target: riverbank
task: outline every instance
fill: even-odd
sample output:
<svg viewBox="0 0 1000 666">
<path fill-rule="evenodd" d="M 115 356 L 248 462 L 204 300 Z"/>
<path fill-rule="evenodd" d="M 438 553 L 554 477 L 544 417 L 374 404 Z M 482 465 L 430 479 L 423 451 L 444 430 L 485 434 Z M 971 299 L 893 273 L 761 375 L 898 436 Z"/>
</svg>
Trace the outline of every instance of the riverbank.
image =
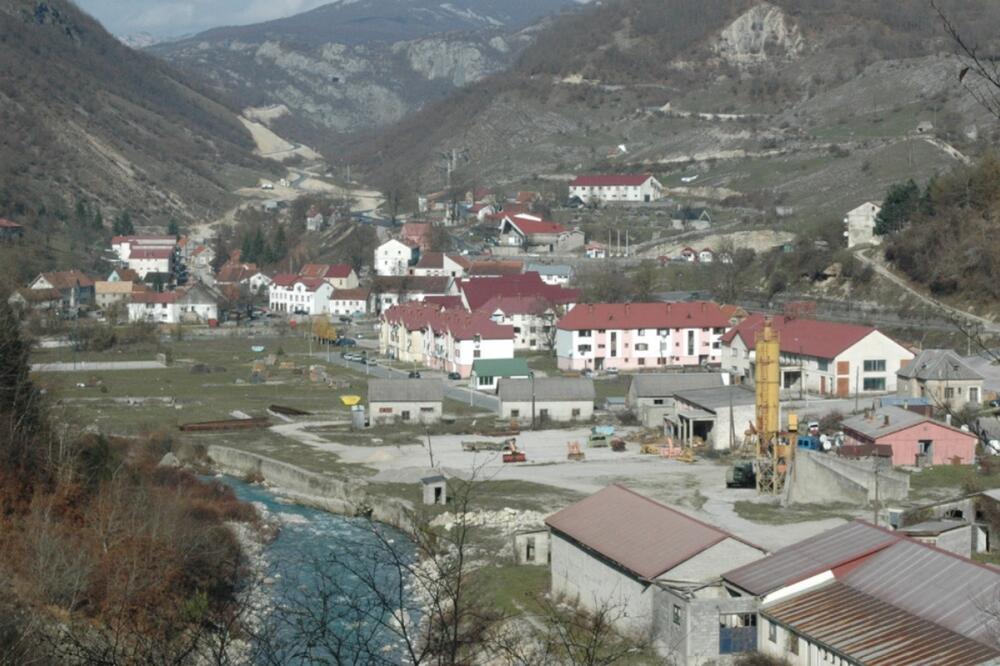
<svg viewBox="0 0 1000 666">
<path fill-rule="evenodd" d="M 224 446 L 210 445 L 205 448 L 207 460 L 181 459 L 184 463 L 198 463 L 217 473 L 262 483 L 273 493 L 301 505 L 348 517 L 363 517 L 395 528 L 412 535 L 416 527 L 411 517 L 414 510 L 413 504 L 405 500 L 373 495 L 367 491 L 368 483 L 364 481 L 343 481 L 260 455 Z"/>
</svg>

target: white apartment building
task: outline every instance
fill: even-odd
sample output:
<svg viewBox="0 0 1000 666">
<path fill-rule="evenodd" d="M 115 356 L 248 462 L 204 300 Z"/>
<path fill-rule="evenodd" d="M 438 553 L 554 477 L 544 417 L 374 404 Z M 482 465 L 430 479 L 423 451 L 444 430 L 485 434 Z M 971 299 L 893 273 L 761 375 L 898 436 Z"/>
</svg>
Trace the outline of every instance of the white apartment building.
<svg viewBox="0 0 1000 666">
<path fill-rule="evenodd" d="M 174 266 L 174 248 L 137 246 L 131 248 L 128 261 L 129 267 L 133 270 L 143 279 L 149 274 L 172 274 Z"/>
<path fill-rule="evenodd" d="M 847 247 L 852 247 L 863 244 L 881 244 L 881 237 L 875 234 L 875 227 L 876 219 L 881 210 L 880 206 L 872 202 L 867 202 L 849 211 L 845 216 L 844 221 L 846 227 L 845 234 L 847 241 Z"/>
<path fill-rule="evenodd" d="M 137 292 L 132 294 L 132 300 L 128 304 L 129 322 L 148 322 L 166 324 L 191 323 L 207 323 L 213 320 L 218 320 L 218 302 L 215 295 L 208 289 L 200 284 L 189 288 L 166 292 Z"/>
<path fill-rule="evenodd" d="M 324 315 L 330 312 L 330 300 L 334 292 L 333 286 L 321 278 L 303 278 L 295 275 L 284 274 L 274 276 L 268 290 L 270 311 L 292 314 L 315 315 Z"/>
<path fill-rule="evenodd" d="M 657 201 L 662 198 L 663 187 L 653 176 L 646 174 L 637 175 L 593 175 L 579 176 L 569 184 L 569 196 L 578 198 L 585 203 L 599 202 L 604 203 L 636 203 Z"/>
</svg>

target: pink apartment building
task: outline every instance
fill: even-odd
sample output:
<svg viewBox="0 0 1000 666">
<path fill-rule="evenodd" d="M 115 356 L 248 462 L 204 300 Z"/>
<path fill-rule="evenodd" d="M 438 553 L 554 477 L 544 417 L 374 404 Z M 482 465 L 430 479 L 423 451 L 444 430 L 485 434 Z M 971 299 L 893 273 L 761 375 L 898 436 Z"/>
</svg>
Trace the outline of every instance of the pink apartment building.
<svg viewBox="0 0 1000 666">
<path fill-rule="evenodd" d="M 634 370 L 715 365 L 721 364 L 721 337 L 732 324 L 720 306 L 714 302 L 695 301 L 671 303 L 583 304 L 575 306 L 557 324 L 556 349 L 560 370 L 608 369 Z"/>
</svg>

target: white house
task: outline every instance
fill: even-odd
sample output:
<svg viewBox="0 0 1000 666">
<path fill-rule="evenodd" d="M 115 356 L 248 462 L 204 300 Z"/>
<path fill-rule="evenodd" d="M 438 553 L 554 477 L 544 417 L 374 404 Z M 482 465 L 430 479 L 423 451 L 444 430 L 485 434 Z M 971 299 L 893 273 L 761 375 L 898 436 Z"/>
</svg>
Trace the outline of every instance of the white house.
<svg viewBox="0 0 1000 666">
<path fill-rule="evenodd" d="M 329 303 L 329 312 L 332 315 L 343 316 L 349 316 L 364 315 L 368 313 L 370 290 L 366 288 L 355 288 L 353 289 L 335 289 Z"/>
<path fill-rule="evenodd" d="M 880 206 L 872 202 L 867 202 L 849 211 L 845 216 L 844 221 L 846 228 L 844 233 L 847 239 L 847 247 L 852 247 L 863 244 L 881 244 L 881 238 L 875 234 L 875 225 L 877 216 L 881 210 Z"/>
<path fill-rule="evenodd" d="M 116 236 L 112 238 L 111 248 L 121 262 L 128 263 L 131 258 L 133 250 L 138 247 L 169 249 L 175 248 L 177 244 L 176 236 L 168 235 L 129 235 L 127 236 Z"/>
<path fill-rule="evenodd" d="M 174 249 L 167 247 L 157 247 L 137 246 L 131 248 L 127 264 L 143 279 L 150 273 L 167 274 L 172 274 L 174 267 Z"/>
<path fill-rule="evenodd" d="M 698 261 L 701 263 L 712 263 L 715 257 L 714 252 L 709 248 L 705 248 L 698 252 Z"/>
<path fill-rule="evenodd" d="M 662 198 L 663 187 L 653 176 L 646 174 L 637 175 L 599 175 L 579 176 L 569 184 L 569 198 L 576 197 L 587 203 L 597 202 L 604 203 L 632 203 L 657 201 Z"/>
<path fill-rule="evenodd" d="M 241 280 L 241 284 L 246 284 L 248 287 L 251 293 L 258 294 L 262 293 L 270 287 L 272 280 L 269 276 L 262 272 L 258 271 L 250 276 Z"/>
<path fill-rule="evenodd" d="M 732 324 L 724 311 L 717 303 L 701 301 L 688 302 L 615 304 L 611 303 L 577 305 L 559 320 L 556 328 L 555 345 L 559 369 L 573 371 L 615 368 L 622 370 L 663 369 L 667 367 L 700 367 L 719 364 L 722 360 L 720 339 Z"/>
<path fill-rule="evenodd" d="M 914 353 L 873 327 L 809 319 L 774 316 L 771 323 L 780 338 L 781 388 L 795 398 L 803 391 L 823 395 L 835 395 L 844 397 L 858 393 L 881 394 L 897 392 L 897 372 L 914 359 Z M 755 312 L 722 337 L 722 367 L 747 384 L 753 382 L 756 362 L 755 351 L 755 335 L 764 324 L 765 316 Z"/>
<path fill-rule="evenodd" d="M 130 323 L 141 321 L 166 324 L 175 324 L 184 322 L 205 323 L 218 319 L 218 302 L 214 293 L 203 285 L 197 284 L 190 288 L 167 292 L 137 292 L 132 294 L 132 300 L 128 304 L 128 314 Z"/>
<path fill-rule="evenodd" d="M 287 274 L 282 274 L 274 276 L 268 291 L 269 297 L 269 307 L 274 312 L 279 312 L 310 315 L 321 315 L 329 313 L 330 300 L 334 292 L 334 287 L 322 278 L 304 278 L 299 276 Z"/>
<path fill-rule="evenodd" d="M 496 296 L 480 307 L 478 311 L 487 313 L 493 321 L 501 325 L 512 326 L 514 333 L 514 345 L 516 350 L 549 350 L 554 340 L 554 327 L 557 319 L 555 307 L 548 301 L 541 297 L 523 296 Z"/>
<path fill-rule="evenodd" d="M 607 256 L 607 249 L 605 245 L 595 242 L 590 242 L 585 247 L 585 256 L 590 259 L 605 259 Z"/>
<path fill-rule="evenodd" d="M 374 252 L 374 266 L 375 274 L 381 276 L 402 276 L 407 274 L 409 267 L 417 262 L 419 255 L 419 247 L 415 244 L 406 242 L 396 239 L 390 239 L 377 247 Z"/>
<path fill-rule="evenodd" d="M 493 248 L 493 253 L 502 255 L 519 254 L 523 252 L 538 254 L 569 253 L 584 247 L 585 234 L 578 229 L 569 228 L 559 223 L 550 221 L 534 215 L 520 213 L 512 215 L 505 215 L 499 225 L 499 244 Z"/>
<path fill-rule="evenodd" d="M 525 272 L 534 272 L 538 273 L 543 282 L 550 285 L 565 286 L 570 282 L 573 276 L 573 267 L 563 264 L 542 264 L 530 263 L 525 266 Z"/>
<path fill-rule="evenodd" d="M 422 301 L 429 296 L 442 296 L 455 295 L 457 291 L 454 280 L 450 277 L 440 276 L 404 276 L 377 276 L 373 281 L 371 293 L 371 308 L 378 312 L 384 311 L 394 305 L 411 301 Z"/>
<path fill-rule="evenodd" d="M 439 252 L 425 252 L 420 255 L 419 261 L 409 269 L 409 274 L 415 276 L 446 276 L 454 278 L 465 277 L 470 266 L 470 262 L 462 256 L 453 254 L 447 254 Z"/>
</svg>

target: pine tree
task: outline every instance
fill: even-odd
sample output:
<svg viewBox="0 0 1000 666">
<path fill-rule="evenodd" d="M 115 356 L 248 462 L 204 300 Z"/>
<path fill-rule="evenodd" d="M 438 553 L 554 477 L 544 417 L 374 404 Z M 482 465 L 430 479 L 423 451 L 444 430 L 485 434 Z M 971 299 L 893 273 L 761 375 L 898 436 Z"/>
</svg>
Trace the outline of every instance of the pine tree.
<svg viewBox="0 0 1000 666">
<path fill-rule="evenodd" d="M 273 237 L 272 237 L 268 263 L 275 263 L 284 258 L 288 251 L 286 234 L 282 225 L 278 225 L 275 230 Z"/>
<path fill-rule="evenodd" d="M 7 471 L 37 471 L 41 458 L 40 447 L 35 446 L 34 438 L 42 432 L 44 422 L 40 407 L 38 393 L 30 379 L 29 343 L 22 337 L 20 324 L 15 313 L 5 299 L 0 299 L 0 425 L 0 469 Z"/>
<path fill-rule="evenodd" d="M 167 234 L 175 237 L 176 238 L 180 238 L 180 229 L 178 224 L 176 220 L 171 219 L 168 225 L 167 230 Z"/>
<path fill-rule="evenodd" d="M 113 230 L 116 235 L 130 235 L 135 233 L 135 229 L 131 219 L 130 213 L 126 210 L 124 210 L 116 217 L 113 223 Z"/>
<path fill-rule="evenodd" d="M 104 225 L 103 217 L 99 209 L 94 214 L 92 221 L 92 227 L 96 230 L 103 230 Z"/>
<path fill-rule="evenodd" d="M 881 210 L 876 218 L 875 233 L 879 235 L 885 235 L 902 229 L 911 219 L 913 215 L 917 212 L 921 202 L 921 194 L 920 187 L 911 179 L 905 183 L 892 185 L 888 191 Z"/>
</svg>

